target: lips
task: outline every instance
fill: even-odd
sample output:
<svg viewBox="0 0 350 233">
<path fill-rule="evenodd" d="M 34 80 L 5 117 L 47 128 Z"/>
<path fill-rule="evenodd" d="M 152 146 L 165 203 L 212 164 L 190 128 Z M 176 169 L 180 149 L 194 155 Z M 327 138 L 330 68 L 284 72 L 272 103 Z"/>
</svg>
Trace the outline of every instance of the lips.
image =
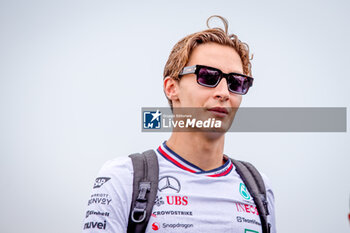
<svg viewBox="0 0 350 233">
<path fill-rule="evenodd" d="M 210 108 L 207 110 L 215 114 L 216 115 L 223 117 L 224 116 L 228 115 L 228 110 L 226 108 L 220 107 L 213 107 L 215 108 Z"/>
</svg>

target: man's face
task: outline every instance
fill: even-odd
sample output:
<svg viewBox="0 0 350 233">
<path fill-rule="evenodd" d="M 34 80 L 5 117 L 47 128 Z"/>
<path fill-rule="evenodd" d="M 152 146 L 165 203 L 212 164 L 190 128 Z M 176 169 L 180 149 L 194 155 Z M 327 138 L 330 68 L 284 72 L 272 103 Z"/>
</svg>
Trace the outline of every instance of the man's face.
<svg viewBox="0 0 350 233">
<path fill-rule="evenodd" d="M 214 118 L 222 120 L 225 125 L 226 130 L 230 127 L 237 109 L 240 105 L 243 96 L 232 93 L 228 90 L 227 82 L 224 77 L 215 88 L 202 86 L 197 83 L 196 76 L 195 74 L 188 74 L 183 76 L 180 81 L 176 83 L 176 97 L 173 101 L 173 108 L 185 107 L 200 108 L 202 109 L 201 118 Z M 201 45 L 200 45 L 193 50 L 188 63 L 186 66 L 199 65 L 203 65 L 213 67 L 219 69 L 225 73 L 229 73 L 233 72 L 238 73 L 243 73 L 243 68 L 241 60 L 237 52 L 232 47 L 221 45 L 214 43 L 206 43 Z M 225 108 L 229 112 L 226 115 L 221 112 L 220 108 Z"/>
</svg>

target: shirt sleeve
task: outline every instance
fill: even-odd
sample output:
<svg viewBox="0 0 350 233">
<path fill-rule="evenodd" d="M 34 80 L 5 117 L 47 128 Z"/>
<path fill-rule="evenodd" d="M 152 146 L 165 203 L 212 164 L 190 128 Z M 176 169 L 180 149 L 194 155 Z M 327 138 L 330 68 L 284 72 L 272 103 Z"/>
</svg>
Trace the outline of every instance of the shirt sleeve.
<svg viewBox="0 0 350 233">
<path fill-rule="evenodd" d="M 133 172 L 132 163 L 130 158 L 117 158 L 104 164 L 97 176 L 94 183 L 91 194 L 87 203 L 87 207 L 83 225 L 83 233 L 103 232 L 104 233 L 126 232 L 130 210 L 133 182 Z"/>
<path fill-rule="evenodd" d="M 265 184 L 267 197 L 268 204 L 268 208 L 269 214 L 267 217 L 268 221 L 271 225 L 271 233 L 275 233 L 277 232 L 276 228 L 275 215 L 275 203 L 274 194 L 271 185 L 270 181 L 265 174 L 261 173 L 262 176 Z"/>
</svg>

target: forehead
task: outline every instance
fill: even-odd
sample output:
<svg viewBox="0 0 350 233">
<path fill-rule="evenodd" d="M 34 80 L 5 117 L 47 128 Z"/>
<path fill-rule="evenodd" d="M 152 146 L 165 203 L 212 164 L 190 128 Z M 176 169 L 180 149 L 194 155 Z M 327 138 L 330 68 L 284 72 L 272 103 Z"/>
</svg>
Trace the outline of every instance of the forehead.
<svg viewBox="0 0 350 233">
<path fill-rule="evenodd" d="M 219 69 L 225 73 L 237 72 L 238 73 L 243 73 L 243 68 L 241 59 L 239 55 L 234 48 L 225 45 L 221 45 L 216 43 L 204 43 L 206 44 L 201 44 L 192 50 L 187 66 L 198 65 L 204 65 L 214 67 Z"/>
</svg>

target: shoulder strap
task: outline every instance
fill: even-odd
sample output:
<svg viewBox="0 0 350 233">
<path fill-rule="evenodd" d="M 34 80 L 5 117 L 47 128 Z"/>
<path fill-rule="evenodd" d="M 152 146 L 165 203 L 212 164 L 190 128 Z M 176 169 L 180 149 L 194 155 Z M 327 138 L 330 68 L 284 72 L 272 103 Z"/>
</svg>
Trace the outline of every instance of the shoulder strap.
<svg viewBox="0 0 350 233">
<path fill-rule="evenodd" d="M 262 226 L 263 233 L 270 233 L 270 229 L 271 227 L 270 223 L 268 223 L 267 219 L 267 215 L 269 215 L 267 198 L 266 197 L 266 191 L 264 182 L 260 174 L 254 166 L 250 163 L 237 160 L 231 159 L 231 160 L 235 166 L 238 174 L 239 174 L 247 188 L 249 192 L 252 196 L 255 203 L 257 207 Z"/>
<path fill-rule="evenodd" d="M 157 156 L 153 150 L 149 150 L 139 154 L 133 154 L 128 156 L 132 159 L 134 173 L 133 184 L 133 190 L 131 206 L 128 225 L 127 233 L 138 233 L 145 232 L 148 222 L 150 218 L 152 209 L 155 201 L 158 188 L 159 173 L 159 169 Z"/>
</svg>

